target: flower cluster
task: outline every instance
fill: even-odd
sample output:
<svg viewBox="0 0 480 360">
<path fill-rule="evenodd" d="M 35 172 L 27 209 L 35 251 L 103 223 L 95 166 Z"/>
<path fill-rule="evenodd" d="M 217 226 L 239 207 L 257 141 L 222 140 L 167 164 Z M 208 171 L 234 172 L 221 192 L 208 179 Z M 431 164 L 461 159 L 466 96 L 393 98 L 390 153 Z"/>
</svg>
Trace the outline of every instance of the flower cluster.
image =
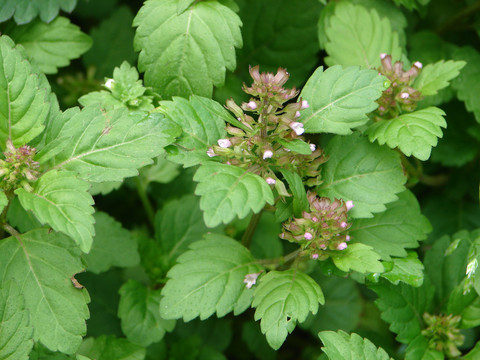
<svg viewBox="0 0 480 360">
<path fill-rule="evenodd" d="M 301 111 L 309 107 L 308 101 L 302 100 L 284 105 L 299 94 L 295 88 L 286 90 L 283 86 L 290 76 L 284 69 L 279 68 L 277 73 L 259 73 L 259 66 L 250 67 L 250 74 L 253 79 L 253 83 L 249 88 L 244 84 L 243 91 L 252 96 L 251 100 L 239 106 L 231 99 L 227 101 L 226 106 L 235 116 L 238 121 L 237 126 L 227 125 L 226 130 L 230 137 L 223 139 L 219 139 L 217 144 L 210 147 L 206 153 L 211 157 L 220 156 L 224 163 L 247 168 L 254 173 L 263 177 L 269 185 L 278 185 L 279 180 L 274 172 L 279 169 L 295 170 L 301 177 L 305 179 L 308 186 L 314 186 L 319 184 L 320 166 L 327 160 L 322 151 L 316 145 L 305 142 L 303 137 L 304 129 L 303 124 L 300 120 Z"/>
<path fill-rule="evenodd" d="M 0 161 L 0 178 L 4 191 L 9 191 L 13 189 L 21 187 L 30 188 L 29 182 L 32 182 L 36 180 L 38 176 L 38 172 L 37 170 L 39 166 L 38 162 L 34 161 L 36 149 L 25 145 L 19 148 L 15 148 L 11 141 L 7 141 L 7 150 L 4 154 L 5 159 Z"/>
<path fill-rule="evenodd" d="M 431 315 L 425 312 L 423 318 L 428 327 L 422 331 L 422 335 L 428 339 L 430 348 L 431 348 L 444 353 L 449 358 L 455 358 L 461 355 L 461 353 L 457 347 L 463 345 L 465 338 L 460 332 L 459 328 L 461 321 L 461 317 L 458 315 Z"/>
<path fill-rule="evenodd" d="M 342 200 L 336 199 L 332 202 L 329 198 L 319 197 L 313 192 L 308 192 L 307 196 L 310 208 L 310 212 L 303 211 L 302 218 L 294 218 L 283 224 L 284 230 L 280 235 L 281 238 L 293 242 L 299 243 L 303 250 L 303 255 L 307 255 L 314 259 L 325 260 L 335 251 L 341 251 L 347 248 L 347 244 L 350 239 L 348 232 L 351 225 L 348 221 L 347 212 L 354 206 L 352 201 L 345 202 Z"/>
<path fill-rule="evenodd" d="M 386 54 L 380 54 L 382 66 L 378 68 L 379 73 L 387 77 L 391 84 L 389 88 L 383 92 L 381 98 L 377 101 L 379 105 L 376 116 L 381 119 L 392 118 L 397 116 L 402 112 L 411 112 L 415 110 L 418 101 L 422 100 L 422 96 L 419 91 L 414 89 L 411 85 L 420 72 L 422 67 L 420 62 L 415 62 L 411 68 L 406 71 L 403 70 L 403 63 L 398 61 L 393 64 L 391 56 Z"/>
</svg>

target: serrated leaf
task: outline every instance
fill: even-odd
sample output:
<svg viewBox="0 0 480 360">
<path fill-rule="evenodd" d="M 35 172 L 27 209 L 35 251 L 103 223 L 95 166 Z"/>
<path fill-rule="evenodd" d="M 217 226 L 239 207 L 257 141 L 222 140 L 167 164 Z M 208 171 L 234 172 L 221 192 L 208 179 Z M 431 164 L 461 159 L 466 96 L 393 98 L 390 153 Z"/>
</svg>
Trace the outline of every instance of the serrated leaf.
<svg viewBox="0 0 480 360">
<path fill-rule="evenodd" d="M 309 79 L 299 96 L 309 102 L 309 108 L 302 110 L 302 120 L 305 125 L 305 132 L 310 133 L 327 132 L 345 135 L 350 134 L 352 129 L 368 122 L 366 114 L 376 109 L 378 105 L 375 101 L 380 97 L 385 89 L 384 84 L 384 77 L 378 75 L 378 71 L 370 70 L 362 70 L 357 67 L 349 67 L 344 69 L 340 66 L 333 66 L 324 71 L 320 66 Z"/>
<path fill-rule="evenodd" d="M 43 85 L 42 75 L 35 74 L 29 62 L 25 60 L 22 53 L 16 48 L 14 48 L 15 43 L 8 37 L 4 35 L 0 37 L 0 149 L 5 149 L 7 139 L 11 139 L 16 147 L 22 146 L 30 141 L 42 132 L 44 128 L 44 124 L 48 115 L 50 107 L 47 97 L 51 90 Z"/>
<path fill-rule="evenodd" d="M 433 146 L 437 145 L 438 139 L 443 136 L 441 127 L 445 128 L 447 125 L 443 116 L 445 115 L 444 111 L 436 107 L 429 107 L 410 113 L 405 113 L 393 119 L 387 120 L 382 120 L 371 125 L 366 131 L 371 142 L 377 141 L 381 145 L 386 144 L 393 149 L 398 147 L 405 155 L 410 156 L 412 155 L 421 160 L 428 160 Z"/>
<path fill-rule="evenodd" d="M 114 218 L 103 212 L 97 212 L 94 214 L 95 222 L 95 234 L 92 247 L 89 253 L 84 255 L 83 257 L 87 265 L 87 270 L 96 274 L 107 271 L 113 266 L 122 267 L 132 267 L 138 265 L 140 261 L 140 257 L 137 248 L 137 244 L 130 232 L 122 227 L 121 223 L 117 222 Z"/>
<path fill-rule="evenodd" d="M 405 258 L 397 258 L 393 259 L 391 266 L 392 266 L 391 270 L 385 272 L 380 275 L 389 281 L 393 284 L 397 285 L 400 281 L 412 286 L 417 287 L 421 286 L 423 284 L 424 276 L 423 272 L 424 268 L 423 263 L 418 259 L 418 255 L 414 252 L 412 252 Z M 384 267 L 387 267 L 386 263 Z"/>
<path fill-rule="evenodd" d="M 477 327 L 480 323 L 480 298 L 477 297 L 475 301 L 463 310 L 461 314 L 461 328 L 472 328 Z"/>
<path fill-rule="evenodd" d="M 5 207 L 9 202 L 9 201 L 3 190 L 0 190 L 0 212 L 2 212 Z"/>
<path fill-rule="evenodd" d="M 119 292 L 121 297 L 118 311 L 118 315 L 122 321 L 122 329 L 127 337 L 132 343 L 141 345 L 146 347 L 153 343 L 160 341 L 167 331 L 172 331 L 175 326 L 175 320 L 163 320 L 160 315 L 160 308 L 161 290 L 151 290 L 135 280 L 130 280 L 121 287 Z"/>
<path fill-rule="evenodd" d="M 361 273 L 374 272 L 383 272 L 384 268 L 381 262 L 379 261 L 380 255 L 374 251 L 374 249 L 367 245 L 359 243 L 352 244 L 349 244 L 347 248 L 341 251 L 336 251 L 331 256 L 333 261 L 338 268 L 343 271 L 348 272 L 351 270 Z"/>
<path fill-rule="evenodd" d="M 109 336 L 103 335 L 96 338 L 89 338 L 85 339 L 77 353 L 95 360 L 111 360 L 115 359 L 124 360 L 145 360 L 146 351 L 145 348 L 138 345 L 133 344 L 127 340 L 122 338 L 117 338 L 114 336 Z"/>
<path fill-rule="evenodd" d="M 354 221 L 349 233 L 353 241 L 362 243 L 371 246 L 380 255 L 382 260 L 391 261 L 391 256 L 400 257 L 404 257 L 408 255 L 405 249 L 418 247 L 418 241 L 424 240 L 432 228 L 427 218 L 420 213 L 420 207 L 415 197 L 410 191 L 407 190 L 398 194 L 398 200 L 386 205 L 386 210 L 381 213 L 375 214 L 373 218 L 365 219 L 358 219 Z"/>
<path fill-rule="evenodd" d="M 354 333 L 350 335 L 345 332 L 340 330 L 339 332 L 327 331 L 320 332 L 318 335 L 325 346 L 321 348 L 331 360 L 349 360 L 353 359 L 364 360 L 393 360 L 382 348 L 378 348 L 369 340 Z"/>
<path fill-rule="evenodd" d="M 78 58 L 90 48 L 92 44 L 90 37 L 82 32 L 79 27 L 73 24 L 66 17 L 58 17 L 48 25 L 40 20 L 35 20 L 28 24 L 14 27 L 9 34 L 16 43 L 22 45 L 25 49 L 26 53 L 32 62 L 36 64 L 41 71 L 47 74 L 57 74 L 58 68 L 70 65 L 70 60 Z"/>
<path fill-rule="evenodd" d="M 70 13 L 76 7 L 77 0 L 49 0 L 47 3 L 43 0 L 3 0 L 0 6 L 0 22 L 4 22 L 13 16 L 16 23 L 20 25 L 27 23 L 36 17 L 39 16 L 42 21 L 47 23 L 54 19 L 58 14 L 60 10 Z"/>
<path fill-rule="evenodd" d="M 277 141 L 284 147 L 299 154 L 305 155 L 309 155 L 312 154 L 312 151 L 309 144 L 302 140 L 298 139 L 294 139 L 287 141 L 283 139 L 279 138 Z"/>
<path fill-rule="evenodd" d="M 89 297 L 85 289 L 76 289 L 71 281 L 71 277 L 83 270 L 79 250 L 68 237 L 58 233 L 50 233 L 45 229 L 31 231 L 24 234 L 10 237 L 0 242 L 0 261 L 1 287 L 10 279 L 14 279 L 21 285 L 20 290 L 25 299 L 25 307 L 30 313 L 30 322 L 34 329 L 33 340 L 39 341 L 53 351 L 59 351 L 69 354 L 75 353 L 86 332 L 85 320 L 89 317 L 88 307 Z"/>
<path fill-rule="evenodd" d="M 423 96 L 429 96 L 436 95 L 438 91 L 449 86 L 450 80 L 456 78 L 460 72 L 461 69 L 466 65 L 466 61 L 457 61 L 449 60 L 447 61 L 441 60 L 433 64 L 429 64 L 423 67 L 419 75 L 415 80 L 413 84 L 414 88 L 422 93 Z"/>
<path fill-rule="evenodd" d="M 172 161 L 182 163 L 185 167 L 192 166 L 210 159 L 206 153 L 209 146 L 217 142 L 218 139 L 225 137 L 225 122 L 228 122 L 231 116 L 220 104 L 215 101 L 197 96 L 191 96 L 189 100 L 178 97 L 174 97 L 171 101 L 167 101 L 161 102 L 160 110 L 164 113 L 166 117 L 181 127 L 183 132 L 176 142 L 177 152 L 168 154 L 168 159 Z"/>
<path fill-rule="evenodd" d="M 243 312 L 250 306 L 253 293 L 253 289 L 247 289 L 244 282 L 245 275 L 256 273 L 262 270 L 261 266 L 255 263 L 253 258 L 249 251 L 236 241 L 223 235 L 209 234 L 204 240 L 195 242 L 190 245 L 190 250 L 182 254 L 177 260 L 178 264 L 173 267 L 167 275 L 169 279 L 162 291 L 163 297 L 160 304 L 160 314 L 165 319 L 174 319 L 183 318 L 185 322 L 198 317 L 202 320 L 216 313 L 219 318 L 232 311 L 236 314 Z"/>
<path fill-rule="evenodd" d="M 335 10 L 335 15 L 330 18 L 329 25 L 326 30 L 328 40 L 324 47 L 329 55 L 325 59 L 325 63 L 330 66 L 338 64 L 344 66 L 357 65 L 369 68 L 375 68 L 380 66 L 380 53 L 386 53 L 392 56 L 393 61 L 400 60 L 402 53 L 397 33 L 393 32 L 391 26 L 390 21 L 386 18 L 380 18 L 376 9 L 367 10 L 363 6 L 350 4 L 346 4 L 343 6 L 337 6 Z"/>
<path fill-rule="evenodd" d="M 15 281 L 2 282 L 0 284 L 0 358 L 2 360 L 12 359 L 21 360 L 26 360 L 30 357 L 28 356 L 33 346 L 33 328 L 30 323 L 28 311 L 25 308 L 25 301 L 19 287 Z"/>
<path fill-rule="evenodd" d="M 444 360 L 445 358 L 443 352 L 437 351 L 430 348 L 429 342 L 426 338 L 421 335 L 419 335 L 409 343 L 406 351 L 406 355 L 405 360 Z"/>
<path fill-rule="evenodd" d="M 473 349 L 470 350 L 467 354 L 462 357 L 462 360 L 473 360 L 477 359 L 480 355 L 480 341 L 478 341 L 475 345 Z"/>
<path fill-rule="evenodd" d="M 256 308 L 255 315 L 255 321 L 261 320 L 261 331 L 266 337 L 269 344 L 274 350 L 278 350 L 285 340 L 288 334 L 294 330 L 296 323 L 305 321 L 309 313 L 317 314 L 319 304 L 323 305 L 325 300 L 321 289 L 317 283 L 305 273 L 292 269 L 285 271 L 272 271 L 261 277 L 258 286 L 255 291 L 252 306 Z"/>
<path fill-rule="evenodd" d="M 135 51 L 140 51 L 139 58 L 139 70 L 145 73 L 145 83 L 160 91 L 164 97 L 177 96 L 187 97 L 192 94 L 211 97 L 214 86 L 221 86 L 224 82 L 226 69 L 233 71 L 236 65 L 235 47 L 242 47 L 242 39 L 240 31 L 241 21 L 237 14 L 227 7 L 217 2 L 198 2 L 180 15 L 177 14 L 177 0 L 148 0 L 141 8 L 134 20 L 133 25 L 137 27 L 134 44 Z"/>
<path fill-rule="evenodd" d="M 204 212 L 204 216 L 205 224 L 210 227 L 214 227 L 222 223 L 228 223 L 236 217 L 241 219 L 245 217 L 252 211 L 256 213 L 262 210 L 266 203 L 273 204 L 274 198 L 271 189 L 264 179 L 256 175 L 238 167 L 217 163 L 206 163 L 199 168 L 194 176 L 194 180 L 199 182 L 194 193 L 201 196 L 200 207 Z"/>
<path fill-rule="evenodd" d="M 385 204 L 398 200 L 396 194 L 404 190 L 405 178 L 400 161 L 399 154 L 390 149 L 373 144 L 357 133 L 346 137 L 337 136 L 330 140 L 324 152 L 329 156 L 329 160 L 323 165 L 322 174 L 323 183 L 318 189 L 319 195 L 353 201 L 355 206 L 349 213 L 353 218 L 365 218 L 372 217 L 374 213 L 386 210 Z"/>
<path fill-rule="evenodd" d="M 94 211 L 92 206 L 94 202 L 92 196 L 88 193 L 89 183 L 77 178 L 74 173 L 65 171 L 52 170 L 44 174 L 34 183 L 32 192 L 29 192 L 22 188 L 15 190 L 24 209 L 32 211 L 36 218 L 43 224 L 47 223 L 54 229 L 70 236 L 79 246 L 82 251 L 86 252 L 90 251 L 92 244 L 92 238 L 94 234 L 94 219 L 92 215 Z"/>
<path fill-rule="evenodd" d="M 60 168 L 77 172 L 81 178 L 93 182 L 120 181 L 127 177 L 138 175 L 138 168 L 153 163 L 152 159 L 161 153 L 164 146 L 172 142 L 179 133 L 179 128 L 174 124 L 165 120 L 161 114 L 153 113 L 145 117 L 143 113 L 130 113 L 125 109 L 116 109 L 104 112 L 97 106 L 89 106 L 80 111 L 74 108 L 67 111 L 47 128 L 47 143 L 56 138 L 63 138 L 66 145 L 65 149 L 53 158 L 52 164 L 53 168 Z"/>
<path fill-rule="evenodd" d="M 300 176 L 295 172 L 290 171 L 285 169 L 280 169 L 281 173 L 288 182 L 289 188 L 293 195 L 293 205 L 294 215 L 297 217 L 301 217 L 302 211 L 309 211 L 309 204 L 306 193 L 304 185 Z"/>
</svg>

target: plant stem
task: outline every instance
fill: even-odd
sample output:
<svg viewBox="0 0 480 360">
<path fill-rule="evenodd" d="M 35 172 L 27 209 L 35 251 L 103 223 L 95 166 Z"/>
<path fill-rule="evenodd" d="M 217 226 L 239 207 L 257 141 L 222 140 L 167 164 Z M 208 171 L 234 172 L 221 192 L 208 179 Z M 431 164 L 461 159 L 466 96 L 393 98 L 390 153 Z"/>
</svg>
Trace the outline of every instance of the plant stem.
<svg viewBox="0 0 480 360">
<path fill-rule="evenodd" d="M 155 211 L 148 197 L 145 184 L 141 181 L 138 175 L 135 179 L 137 190 L 137 192 L 142 203 L 148 219 L 153 230 L 154 228 Z"/>
<path fill-rule="evenodd" d="M 284 264 L 292 260 L 292 259 L 296 259 L 301 251 L 301 249 L 298 249 L 284 256 L 278 257 L 280 258 L 258 260 L 257 262 L 260 264 L 267 265 L 275 265 L 275 268 Z"/>
<path fill-rule="evenodd" d="M 249 248 L 254 234 L 262 214 L 263 210 L 258 213 L 254 213 L 242 237 L 241 243 L 247 248 Z"/>
<path fill-rule="evenodd" d="M 436 32 L 441 35 L 454 28 L 457 23 L 464 23 L 464 18 L 469 16 L 480 10 L 480 0 L 478 0 L 460 11 L 454 16 L 444 23 L 437 28 Z"/>
</svg>

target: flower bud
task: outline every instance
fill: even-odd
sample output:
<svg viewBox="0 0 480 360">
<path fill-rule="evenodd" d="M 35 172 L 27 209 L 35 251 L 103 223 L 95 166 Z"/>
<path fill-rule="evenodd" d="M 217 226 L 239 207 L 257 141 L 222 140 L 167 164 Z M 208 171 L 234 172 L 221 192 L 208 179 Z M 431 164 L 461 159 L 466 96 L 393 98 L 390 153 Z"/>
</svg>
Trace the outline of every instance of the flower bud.
<svg viewBox="0 0 480 360">
<path fill-rule="evenodd" d="M 271 185 L 275 185 L 276 184 L 276 180 L 270 177 L 267 177 L 266 180 L 267 184 Z"/>
<path fill-rule="evenodd" d="M 341 243 L 337 246 L 338 251 L 339 250 L 343 250 L 347 248 L 347 243 L 345 242 L 343 242 Z"/>
<path fill-rule="evenodd" d="M 309 105 L 307 101 L 306 100 L 302 100 L 301 105 L 301 109 L 304 109 L 309 108 Z"/>
<path fill-rule="evenodd" d="M 291 122 L 289 125 L 290 128 L 298 135 L 302 135 L 304 132 L 304 127 L 303 123 L 297 122 Z"/>
<path fill-rule="evenodd" d="M 414 63 L 414 66 L 418 68 L 418 69 L 422 69 L 423 65 L 421 62 L 417 61 Z"/>
<path fill-rule="evenodd" d="M 312 152 L 314 152 L 316 149 L 316 145 L 314 144 L 309 144 L 309 146 Z"/>
<path fill-rule="evenodd" d="M 260 274 L 261 273 L 253 273 L 245 275 L 245 277 L 243 281 L 246 285 L 247 288 L 249 289 L 255 284 L 257 279 Z"/>
<path fill-rule="evenodd" d="M 251 110 L 255 110 L 257 107 L 257 105 L 255 101 L 250 101 L 249 103 L 248 101 L 247 107 L 251 109 Z"/>
<path fill-rule="evenodd" d="M 346 240 L 347 242 L 351 240 L 351 237 L 348 235 L 346 235 Z"/>
<path fill-rule="evenodd" d="M 347 222 L 343 221 L 340 225 L 342 228 L 346 228 L 348 226 Z"/>
<path fill-rule="evenodd" d="M 311 257 L 313 260 L 317 260 L 319 258 L 319 254 L 317 253 L 315 253 L 311 255 Z"/>
<path fill-rule="evenodd" d="M 295 116 L 295 118 L 297 118 L 301 116 L 301 115 L 300 111 L 296 111 Z"/>
<path fill-rule="evenodd" d="M 345 203 L 347 210 L 347 211 L 351 210 L 354 206 L 353 202 L 354 201 L 350 200 Z"/>
<path fill-rule="evenodd" d="M 304 237 L 306 240 L 311 240 L 313 237 L 313 235 L 309 232 L 305 232 Z"/>
<path fill-rule="evenodd" d="M 273 152 L 270 150 L 265 150 L 263 154 L 263 158 L 264 160 L 268 158 L 272 158 L 273 156 Z"/>
<path fill-rule="evenodd" d="M 213 148 L 210 147 L 207 151 L 207 155 L 210 157 L 219 156 L 214 152 Z"/>
<path fill-rule="evenodd" d="M 104 86 L 109 89 L 112 89 L 112 87 L 115 82 L 113 79 L 109 78 L 105 83 Z"/>
<path fill-rule="evenodd" d="M 228 148 L 233 145 L 232 144 L 230 140 L 228 139 L 220 139 L 217 141 L 219 146 L 223 148 Z"/>
</svg>

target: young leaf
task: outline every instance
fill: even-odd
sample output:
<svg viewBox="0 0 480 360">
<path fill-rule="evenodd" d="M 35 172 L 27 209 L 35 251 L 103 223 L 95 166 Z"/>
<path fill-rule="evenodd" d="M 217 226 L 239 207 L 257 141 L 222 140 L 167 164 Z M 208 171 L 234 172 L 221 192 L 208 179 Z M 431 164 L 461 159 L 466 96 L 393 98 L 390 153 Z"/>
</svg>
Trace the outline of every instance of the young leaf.
<svg viewBox="0 0 480 360">
<path fill-rule="evenodd" d="M 0 288 L 0 359 L 4 360 L 8 359 L 25 360 L 29 359 L 29 354 L 33 345 L 33 328 L 30 323 L 28 313 L 25 309 L 24 295 L 20 292 L 20 288 L 14 280 L 6 282 L 2 282 Z"/>
<path fill-rule="evenodd" d="M 87 265 L 87 270 L 96 274 L 107 271 L 111 266 L 126 267 L 132 267 L 138 265 L 140 261 L 140 257 L 137 248 L 136 240 L 131 236 L 131 232 L 123 228 L 121 224 L 104 212 L 97 212 L 94 214 L 95 222 L 95 234 L 92 247 L 89 253 L 84 255 L 83 257 Z"/>
<path fill-rule="evenodd" d="M 59 351 L 69 354 L 75 353 L 86 332 L 85 320 L 89 317 L 88 307 L 89 297 L 85 289 L 77 289 L 70 280 L 75 275 L 83 270 L 79 250 L 68 237 L 58 233 L 50 233 L 45 229 L 41 229 L 10 237 L 0 242 L 0 271 L 2 288 L 9 279 L 15 279 L 21 286 L 20 291 L 25 299 L 25 309 L 29 311 L 30 317 L 30 324 L 34 327 L 33 341 L 39 341 L 53 351 Z"/>
<path fill-rule="evenodd" d="M 464 61 L 455 61 L 451 60 L 447 61 L 441 60 L 433 64 L 429 64 L 422 69 L 419 75 L 415 80 L 413 86 L 415 89 L 421 92 L 423 96 L 437 95 L 438 91 L 449 86 L 450 81 L 458 76 L 461 69 L 465 66 L 466 62 Z"/>
<path fill-rule="evenodd" d="M 420 213 L 420 207 L 416 198 L 410 191 L 407 190 L 398 194 L 398 200 L 386 205 L 386 210 L 381 213 L 375 214 L 373 218 L 355 220 L 349 231 L 351 238 L 356 242 L 362 243 L 371 246 L 380 255 L 382 260 L 391 261 L 391 256 L 400 257 L 404 257 L 408 255 L 405 249 L 418 247 L 418 241 L 424 240 L 432 228 L 427 218 Z"/>
<path fill-rule="evenodd" d="M 405 360 L 444 360 L 445 358 L 443 353 L 430 348 L 430 345 L 427 339 L 423 335 L 419 335 L 409 343 L 406 351 L 406 355 Z"/>
<path fill-rule="evenodd" d="M 406 113 L 390 120 L 382 120 L 371 125 L 366 132 L 371 142 L 377 141 L 381 145 L 386 143 L 389 147 L 394 148 L 398 147 L 405 155 L 410 156 L 412 155 L 421 160 L 428 160 L 432 147 L 436 146 L 438 139 L 443 136 L 441 127 L 445 128 L 447 125 L 443 116 L 445 115 L 444 111 L 436 107 L 429 107 L 410 113 Z"/>
<path fill-rule="evenodd" d="M 280 171 L 287 181 L 289 185 L 290 190 L 292 191 L 293 197 L 293 205 L 294 215 L 300 218 L 303 211 L 309 211 L 309 204 L 304 186 L 301 178 L 296 172 L 292 172 L 284 169 L 281 169 Z"/>
<path fill-rule="evenodd" d="M 146 352 L 145 348 L 135 344 L 133 344 L 127 340 L 122 338 L 117 338 L 114 336 L 109 336 L 103 335 L 96 338 L 86 338 L 79 349 L 78 354 L 96 360 L 111 360 L 115 359 L 128 360 L 144 360 Z"/>
<path fill-rule="evenodd" d="M 160 315 L 160 306 L 161 290 L 151 290 L 135 280 L 130 280 L 121 287 L 120 292 L 121 297 L 118 311 L 118 315 L 122 321 L 122 329 L 127 337 L 132 343 L 141 345 L 146 347 L 153 343 L 160 341 L 167 331 L 172 331 L 175 325 L 175 320 L 163 320 Z"/>
<path fill-rule="evenodd" d="M 423 283 L 424 276 L 423 272 L 424 268 L 423 263 L 418 259 L 418 255 L 414 252 L 410 252 L 406 258 L 397 258 L 393 259 L 391 266 L 393 267 L 388 271 L 381 274 L 381 276 L 389 281 L 393 284 L 397 285 L 400 281 L 412 286 L 417 287 L 421 286 Z M 385 267 L 388 266 L 384 263 Z"/>
<path fill-rule="evenodd" d="M 48 25 L 40 20 L 35 20 L 26 25 L 14 27 L 10 34 L 15 43 L 23 45 L 28 56 L 38 67 L 41 71 L 47 74 L 53 74 L 57 73 L 59 67 L 64 67 L 70 65 L 70 60 L 78 58 L 91 47 L 92 41 L 89 36 L 81 32 L 79 27 L 70 23 L 69 19 L 62 17 L 58 17 Z"/>
<path fill-rule="evenodd" d="M 203 2 L 198 2 L 180 15 L 177 14 L 177 0 L 148 0 L 142 7 L 135 18 L 133 24 L 137 28 L 134 45 L 135 51 L 140 51 L 139 58 L 139 70 L 145 73 L 145 83 L 160 91 L 164 97 L 177 96 L 187 97 L 192 94 L 211 97 L 214 86 L 221 86 L 224 82 L 226 69 L 233 71 L 236 65 L 235 47 L 242 47 L 242 39 L 240 31 L 241 21 L 237 14 L 227 7 L 215 1 Z"/>
<path fill-rule="evenodd" d="M 348 213 L 355 218 L 365 218 L 372 217 L 374 213 L 386 210 L 385 204 L 389 203 L 398 199 L 396 194 L 404 190 L 405 178 L 398 154 L 390 149 L 373 144 L 359 134 L 354 134 L 346 137 L 337 136 L 330 140 L 325 150 L 330 159 L 323 165 L 322 176 L 323 182 L 318 189 L 319 195 L 347 200 L 353 200 L 355 207 Z"/>
<path fill-rule="evenodd" d="M 258 286 L 255 291 L 252 306 L 256 308 L 255 315 L 255 321 L 261 320 L 261 331 L 266 337 L 269 344 L 273 349 L 278 350 L 285 340 L 288 334 L 294 330 L 296 323 L 305 321 L 309 313 L 317 314 L 319 303 L 323 305 L 325 300 L 322 292 L 318 284 L 305 273 L 292 269 L 285 271 L 272 271 L 261 278 Z"/>
<path fill-rule="evenodd" d="M 392 55 L 393 62 L 401 59 L 402 52 L 397 33 L 393 32 L 391 26 L 390 21 L 386 18 L 380 18 L 375 8 L 369 11 L 362 6 L 348 3 L 342 6 L 337 6 L 335 10 L 335 15 L 330 18 L 329 25 L 325 30 L 329 41 L 324 45 L 328 55 L 325 59 L 325 63 L 330 66 L 338 64 L 345 66 L 357 65 L 369 68 L 375 68 L 380 66 L 380 54 L 384 53 Z"/>
<path fill-rule="evenodd" d="M 42 21 L 47 23 L 53 20 L 58 14 L 60 10 L 70 13 L 76 7 L 77 0 L 49 0 L 47 5 L 43 0 L 31 0 L 27 1 L 11 0 L 4 0 L 1 5 L 0 18 L 0 22 L 4 22 L 13 16 L 16 23 L 20 25 L 28 23 L 35 17 L 39 16 Z"/>
<path fill-rule="evenodd" d="M 273 204 L 274 200 L 273 194 L 269 186 L 264 179 L 243 169 L 234 166 L 217 163 L 206 163 L 199 168 L 195 174 L 194 180 L 199 182 L 194 193 L 201 196 L 200 207 L 204 212 L 204 216 L 205 224 L 210 227 L 214 227 L 222 223 L 229 223 L 236 215 L 241 219 L 245 217 L 252 211 L 256 213 L 262 210 L 266 203 Z"/>
<path fill-rule="evenodd" d="M 384 268 L 381 262 L 379 261 L 380 257 L 370 246 L 359 243 L 349 244 L 346 249 L 336 252 L 332 255 L 332 259 L 336 266 L 341 270 L 347 272 L 351 270 L 361 273 L 378 272 L 383 272 Z"/>
<path fill-rule="evenodd" d="M 29 192 L 22 188 L 15 190 L 24 209 L 32 211 L 39 221 L 43 224 L 48 223 L 54 230 L 62 232 L 73 238 L 83 252 L 89 252 L 92 245 L 92 237 L 94 234 L 93 199 L 88 192 L 88 183 L 77 178 L 72 172 L 54 170 L 46 173 L 39 178 L 33 187 L 33 191 Z"/>
<path fill-rule="evenodd" d="M 305 125 L 305 131 L 310 133 L 327 132 L 345 135 L 350 134 L 352 129 L 368 122 L 366 114 L 376 109 L 379 105 L 375 102 L 385 89 L 384 82 L 384 77 L 378 75 L 378 71 L 370 70 L 362 70 L 357 67 L 349 67 L 344 69 L 340 66 L 333 66 L 324 71 L 320 66 L 309 79 L 299 96 L 308 101 L 310 107 L 302 111 L 302 120 Z"/>
<path fill-rule="evenodd" d="M 321 348 L 331 360 L 349 360 L 353 359 L 372 360 L 393 360 L 382 348 L 378 348 L 369 340 L 365 338 L 365 339 L 354 333 L 350 335 L 345 332 L 340 330 L 339 332 L 327 331 L 320 332 L 318 335 L 325 346 Z"/>
<path fill-rule="evenodd" d="M 11 39 L 4 35 L 0 37 L 0 149 L 5 150 L 6 143 L 7 139 L 11 139 L 16 147 L 22 146 L 30 141 L 42 132 L 47 117 L 49 112 L 50 105 L 47 99 L 50 89 L 43 86 L 45 80 L 41 78 L 44 75 L 36 75 L 29 62 L 25 60 L 22 53 L 13 46 L 15 45 Z"/>
<path fill-rule="evenodd" d="M 77 172 L 81 178 L 91 182 L 121 181 L 123 178 L 138 175 L 137 169 L 153 162 L 152 159 L 161 153 L 164 146 L 172 142 L 179 133 L 180 129 L 174 124 L 165 120 L 161 114 L 153 113 L 145 117 L 143 113 L 130 113 L 125 109 L 117 109 L 105 112 L 97 106 L 89 106 L 79 111 L 75 109 L 68 110 L 47 128 L 47 143 L 56 138 L 64 139 L 65 150 L 53 157 L 53 168 L 60 168 Z"/>
<path fill-rule="evenodd" d="M 463 309 L 461 316 L 462 320 L 461 325 L 462 328 L 472 328 L 477 327 L 480 323 L 480 298 L 477 297 L 475 301 L 471 304 Z"/>
<path fill-rule="evenodd" d="M 245 275 L 261 272 L 262 267 L 256 264 L 250 252 L 235 240 L 221 235 L 209 234 L 201 241 L 196 241 L 190 245 L 190 250 L 177 257 L 178 264 L 173 267 L 167 275 L 169 279 L 162 291 L 163 297 L 160 304 L 161 316 L 165 319 L 177 319 L 183 317 L 184 321 L 189 321 L 199 316 L 202 321 L 215 313 L 221 317 L 232 311 L 236 314 L 243 312 L 250 306 L 253 290 L 247 289 L 244 281 Z"/>
</svg>

